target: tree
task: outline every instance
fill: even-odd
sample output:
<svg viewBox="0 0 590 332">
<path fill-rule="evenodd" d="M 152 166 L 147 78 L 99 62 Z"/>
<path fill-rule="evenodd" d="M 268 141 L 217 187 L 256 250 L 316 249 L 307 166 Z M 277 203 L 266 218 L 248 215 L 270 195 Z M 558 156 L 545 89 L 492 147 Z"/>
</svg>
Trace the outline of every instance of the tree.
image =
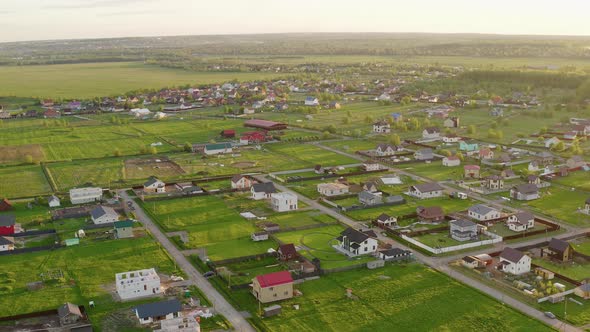
<svg viewBox="0 0 590 332">
<path fill-rule="evenodd" d="M 367 115 L 365 118 L 365 123 L 368 123 L 369 124 L 374 122 L 374 118 L 370 115 Z"/>
<path fill-rule="evenodd" d="M 442 149 L 444 150 L 440 150 L 439 153 L 443 155 L 448 157 L 451 156 L 451 151 L 447 149 Z"/>
<path fill-rule="evenodd" d="M 192 152 L 192 145 L 188 142 L 187 141 L 184 145 L 183 150 L 186 152 Z"/>
<path fill-rule="evenodd" d="M 461 161 L 464 161 L 465 157 L 464 157 L 463 153 L 459 152 L 457 152 L 456 155 Z"/>
<path fill-rule="evenodd" d="M 151 146 L 149 149 L 149 153 L 153 155 L 156 154 L 157 154 L 157 148 L 155 146 Z"/>
<path fill-rule="evenodd" d="M 120 149 L 116 148 L 113 153 L 113 154 L 115 157 L 119 157 L 122 156 L 122 151 L 121 153 Z"/>
<path fill-rule="evenodd" d="M 406 105 L 409 105 L 411 102 L 411 97 L 407 96 L 405 96 L 401 99 L 400 104 L 404 106 Z"/>
<path fill-rule="evenodd" d="M 322 135 L 323 140 L 324 139 L 326 139 L 330 138 L 331 135 L 330 132 L 326 131 L 324 131 Z"/>
<path fill-rule="evenodd" d="M 398 146 L 401 145 L 401 139 L 398 134 L 394 133 L 389 137 L 389 140 L 390 144 Z"/>
<path fill-rule="evenodd" d="M 476 133 L 476 129 L 475 125 L 469 125 L 468 128 L 468 134 L 472 135 Z"/>
</svg>

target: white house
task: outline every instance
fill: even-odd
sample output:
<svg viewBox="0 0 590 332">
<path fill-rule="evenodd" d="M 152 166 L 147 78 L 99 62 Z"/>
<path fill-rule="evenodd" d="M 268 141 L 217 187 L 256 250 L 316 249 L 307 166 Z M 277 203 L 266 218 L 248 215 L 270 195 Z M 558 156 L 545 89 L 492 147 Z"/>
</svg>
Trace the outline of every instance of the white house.
<svg viewBox="0 0 590 332">
<path fill-rule="evenodd" d="M 378 241 L 369 234 L 350 228 L 345 229 L 337 239 L 339 243 L 337 245 L 340 250 L 346 253 L 346 255 L 353 257 L 361 255 L 371 254 L 377 251 L 378 245 Z"/>
<path fill-rule="evenodd" d="M 231 143 L 227 142 L 224 142 L 220 143 L 206 144 L 203 151 L 205 155 L 211 155 L 226 154 L 231 153 L 233 152 L 233 148 Z"/>
<path fill-rule="evenodd" d="M 384 213 L 378 217 L 376 221 L 379 226 L 389 227 L 397 225 L 397 218 Z"/>
<path fill-rule="evenodd" d="M 234 175 L 231 179 L 231 188 L 234 189 L 242 189 L 240 190 L 250 189 L 253 183 L 253 181 L 249 178 L 245 176 L 241 175 Z"/>
<path fill-rule="evenodd" d="M 284 212 L 297 210 L 298 206 L 298 198 L 295 194 L 286 192 L 280 193 L 271 193 L 271 206 L 274 211 L 279 212 Z"/>
<path fill-rule="evenodd" d="M 506 247 L 500 255 L 500 262 L 498 266 L 498 269 L 506 273 L 509 273 L 515 275 L 519 275 L 524 274 L 530 272 L 531 266 L 531 258 L 523 253 L 515 249 L 508 247 Z"/>
<path fill-rule="evenodd" d="M 60 207 L 61 205 L 60 199 L 57 196 L 53 195 L 48 198 L 48 206 L 51 207 Z"/>
<path fill-rule="evenodd" d="M 375 150 L 375 153 L 379 156 L 390 156 L 395 155 L 396 151 L 399 151 L 400 149 L 399 147 L 395 147 L 389 144 L 378 144 Z"/>
<path fill-rule="evenodd" d="M 551 137 L 553 138 L 546 139 L 544 142 L 545 149 L 546 148 L 550 148 L 554 145 L 562 141 L 560 140 L 556 137 Z"/>
<path fill-rule="evenodd" d="M 347 194 L 349 193 L 349 186 L 341 183 L 322 183 L 317 185 L 317 190 L 321 195 L 329 197 Z"/>
<path fill-rule="evenodd" d="M 100 224 L 113 223 L 119 219 L 119 215 L 113 208 L 106 206 L 101 205 L 93 209 L 90 214 L 92 220 L 94 224 Z"/>
<path fill-rule="evenodd" d="M 305 103 L 304 101 L 305 106 L 317 106 L 319 105 L 319 101 L 318 98 L 313 97 L 309 96 L 307 98 L 306 96 Z"/>
<path fill-rule="evenodd" d="M 501 217 L 501 212 L 495 209 L 485 205 L 481 204 L 477 204 L 468 208 L 468 216 L 473 219 L 480 221 L 483 221 L 497 219 Z"/>
<path fill-rule="evenodd" d="M 162 193 L 166 192 L 166 186 L 164 182 L 152 176 L 149 180 L 144 183 L 143 188 L 145 192 L 149 192 Z"/>
<path fill-rule="evenodd" d="M 364 171 L 373 171 L 380 170 L 381 168 L 381 166 L 377 163 L 363 163 L 361 167 Z"/>
<path fill-rule="evenodd" d="M 425 139 L 435 139 L 440 137 L 440 129 L 436 127 L 428 127 L 430 128 L 425 128 L 422 133 L 422 137 Z"/>
<path fill-rule="evenodd" d="M 431 183 L 427 183 L 410 186 L 408 194 L 417 198 L 423 199 L 439 197 L 443 196 L 443 189 L 436 181 Z"/>
<path fill-rule="evenodd" d="M 178 299 L 174 298 L 169 300 L 150 303 L 142 304 L 134 308 L 135 314 L 141 324 L 149 324 L 151 323 L 169 319 L 177 318 L 180 316 L 182 309 L 182 305 Z"/>
<path fill-rule="evenodd" d="M 120 273 L 116 274 L 116 291 L 120 298 L 124 300 L 155 295 L 160 294 L 162 290 L 161 289 L 160 278 L 153 267 L 149 269 L 146 269 Z"/>
<path fill-rule="evenodd" d="M 70 200 L 72 204 L 80 204 L 93 202 L 102 200 L 103 191 L 102 188 L 94 187 L 88 187 L 84 188 L 80 188 L 72 189 L 69 192 Z"/>
<path fill-rule="evenodd" d="M 412 258 L 413 254 L 411 251 L 398 248 L 390 248 L 392 249 L 388 249 L 379 251 L 379 258 L 386 261 L 390 261 L 407 260 Z"/>
<path fill-rule="evenodd" d="M 526 183 L 522 184 L 512 187 L 510 191 L 510 197 L 511 197 L 517 200 L 526 200 L 524 201 L 532 200 L 540 198 L 539 189 L 535 184 Z"/>
<path fill-rule="evenodd" d="M 442 160 L 442 165 L 448 167 L 452 167 L 459 166 L 461 163 L 461 161 L 459 157 L 455 156 L 447 156 L 449 157 L 444 157 Z"/>
<path fill-rule="evenodd" d="M 382 134 L 386 134 L 391 132 L 391 128 L 390 124 L 387 121 L 381 120 L 374 123 L 373 124 L 373 132 L 375 133 Z"/>
<path fill-rule="evenodd" d="M 14 243 L 15 245 L 14 237 L 2 236 L 0 236 L 0 252 L 5 251 L 14 250 Z"/>
<path fill-rule="evenodd" d="M 147 116 L 151 114 L 150 110 L 146 108 L 133 108 L 135 109 L 131 109 L 129 113 L 131 115 L 139 118 Z"/>
<path fill-rule="evenodd" d="M 255 232 L 251 234 L 251 239 L 255 242 L 268 240 L 269 238 L 269 233 L 265 231 L 260 231 L 262 232 Z"/>
<path fill-rule="evenodd" d="M 535 221 L 534 215 L 529 212 L 519 212 L 512 215 L 507 219 L 506 224 L 511 231 L 518 232 L 522 232 L 534 227 Z"/>
<path fill-rule="evenodd" d="M 276 188 L 272 182 L 269 182 L 265 183 L 261 183 L 253 184 L 251 187 L 251 198 L 255 200 L 268 199 L 270 199 L 272 194 L 277 192 Z"/>
<path fill-rule="evenodd" d="M 461 141 L 462 139 L 461 137 L 456 135 L 457 134 L 448 134 L 442 137 L 442 141 L 445 143 L 457 143 Z"/>
</svg>

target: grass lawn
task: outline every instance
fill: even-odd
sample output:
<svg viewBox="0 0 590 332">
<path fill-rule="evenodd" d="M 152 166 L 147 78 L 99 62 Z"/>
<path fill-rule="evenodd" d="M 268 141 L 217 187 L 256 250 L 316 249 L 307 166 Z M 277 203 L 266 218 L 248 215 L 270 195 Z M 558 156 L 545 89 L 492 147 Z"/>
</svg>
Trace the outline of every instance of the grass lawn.
<svg viewBox="0 0 590 332">
<path fill-rule="evenodd" d="M 579 252 L 586 255 L 590 255 L 590 238 L 583 238 L 581 239 L 579 238 L 575 240 L 570 242 L 573 247 L 574 247 L 575 251 Z"/>
<path fill-rule="evenodd" d="M 27 230 L 42 229 L 49 229 L 54 228 L 51 221 L 51 217 L 48 206 L 41 206 L 33 203 L 30 209 L 28 207 L 28 203 L 24 202 L 20 202 L 18 203 L 13 203 L 13 210 L 5 212 L 1 212 L 0 215 L 11 214 L 16 217 L 16 222 L 21 224 L 21 226 Z"/>
<path fill-rule="evenodd" d="M 7 198 L 30 197 L 47 194 L 51 192 L 51 188 L 44 175 L 41 166 L 35 165 L 28 166 L 24 166 L 0 168 L 0 198 Z"/>
<path fill-rule="evenodd" d="M 466 241 L 462 242 L 454 239 L 450 236 L 448 231 L 444 232 L 438 233 L 432 233 L 419 236 L 412 238 L 418 241 L 433 248 L 441 248 L 454 246 L 471 243 L 476 241 Z M 479 240 L 484 240 L 489 239 L 489 237 L 482 235 Z"/>
<path fill-rule="evenodd" d="M 284 228 L 306 226 L 311 225 L 333 223 L 337 223 L 336 219 L 319 211 L 313 210 L 309 211 L 304 211 L 294 212 L 280 213 L 274 214 L 268 217 L 266 221 L 269 221 L 278 224 Z"/>
<path fill-rule="evenodd" d="M 250 283 L 255 276 L 280 271 L 284 270 L 287 268 L 278 262 L 277 258 L 273 257 L 267 257 L 259 260 L 253 260 L 229 264 L 224 266 L 231 272 L 231 284 L 237 284 Z M 227 273 L 225 277 L 228 277 Z"/>
<path fill-rule="evenodd" d="M 477 203 L 476 201 L 469 199 L 464 200 L 458 199 L 453 199 L 446 197 L 420 200 L 404 195 L 403 197 L 406 199 L 407 203 L 402 205 L 379 207 L 380 208 L 371 208 L 359 210 L 349 211 L 346 212 L 347 215 L 359 221 L 368 221 L 376 219 L 381 213 L 386 213 L 392 216 L 398 216 L 415 213 L 417 206 L 438 206 L 442 207 L 445 213 L 448 214 L 454 212 L 466 210 L 468 207 Z"/>
<path fill-rule="evenodd" d="M 568 176 L 564 177 L 558 177 L 551 181 L 559 184 L 570 187 L 575 187 L 586 191 L 590 191 L 590 172 L 578 171 L 576 172 L 571 172 Z"/>
<path fill-rule="evenodd" d="M 529 206 L 542 213 L 562 220 L 573 225 L 582 226 L 590 224 L 590 216 L 584 214 L 577 211 L 578 207 L 583 207 L 584 202 L 587 197 L 579 192 L 569 190 L 553 186 L 541 191 L 542 195 L 540 199 L 527 202 L 521 202 L 521 204 Z"/>
<path fill-rule="evenodd" d="M 572 279 L 580 281 L 586 278 L 590 278 L 590 264 L 580 264 L 573 262 L 569 262 L 561 264 L 551 261 L 544 259 L 533 259 L 533 263 L 546 268 L 550 270 L 563 275 Z"/>
<path fill-rule="evenodd" d="M 293 157 L 301 161 L 302 164 L 306 164 L 303 168 L 312 167 L 318 164 L 326 166 L 332 166 L 358 163 L 358 160 L 343 156 L 310 144 L 290 143 L 282 143 L 278 144 L 271 144 L 266 146 L 266 148 L 275 153 L 280 157 L 284 156 L 291 158 Z M 296 169 L 294 166 L 292 169 Z"/>
<path fill-rule="evenodd" d="M 368 150 L 374 149 L 379 142 L 375 141 L 359 139 L 352 140 L 342 140 L 326 142 L 320 143 L 325 146 L 331 147 L 348 153 L 353 153 L 357 151 Z"/>
<path fill-rule="evenodd" d="M 490 227 L 488 227 L 488 231 L 503 237 L 521 234 L 522 235 L 526 233 L 522 232 L 516 232 L 512 231 L 507 227 L 505 223 L 496 223 L 496 224 Z M 539 223 L 535 223 L 535 224 L 534 228 L 530 229 L 531 232 L 534 231 L 544 230 L 550 227 L 547 227 L 549 226 Z M 522 239 L 526 239 L 530 238 L 526 237 Z"/>
<path fill-rule="evenodd" d="M 326 275 L 318 280 L 308 281 L 296 286 L 304 295 L 281 302 L 283 310 L 281 315 L 260 321 L 270 331 L 324 331 L 359 330 L 378 331 L 518 331 L 552 331 L 550 328 L 535 320 L 513 310 L 477 291 L 419 264 L 389 265 L 382 269 L 372 270 L 362 269 Z M 247 310 L 256 313 L 258 308 L 254 298 L 247 290 L 232 293 L 233 297 Z M 356 299 L 350 299 L 345 296 L 347 288 L 351 288 Z M 293 309 L 292 304 L 299 304 L 300 310 Z"/>
<path fill-rule="evenodd" d="M 409 172 L 422 176 L 435 180 L 440 181 L 451 179 L 455 180 L 463 178 L 463 165 L 458 166 L 454 167 L 450 167 L 442 166 L 442 161 L 434 161 L 429 164 L 424 162 L 420 163 L 412 164 L 401 165 L 400 168 Z M 485 176 L 485 172 L 481 175 Z"/>
<path fill-rule="evenodd" d="M 169 274 L 176 271 L 174 264 L 163 250 L 149 237 L 140 238 L 104 241 L 50 251 L 6 256 L 1 257 L 2 269 L 0 277 L 7 279 L 2 284 L 9 284 L 9 291 L 4 290 L 0 299 L 0 306 L 3 316 L 53 309 L 67 301 L 86 305 L 90 299 L 96 302 L 96 309 L 90 312 L 90 318 L 95 326 L 99 326 L 104 318 L 112 311 L 121 308 L 130 308 L 135 303 L 115 303 L 109 293 L 105 290 L 105 286 L 114 287 L 114 281 L 115 273 L 139 269 L 155 267 L 159 272 Z M 29 291 L 26 287 L 27 283 L 41 280 L 40 274 L 55 269 L 60 269 L 64 274 L 64 282 L 47 283 L 41 290 Z"/>
<path fill-rule="evenodd" d="M 120 94 L 133 90 L 140 89 L 161 88 L 189 84 L 197 84 L 220 83 L 235 79 L 241 80 L 264 79 L 274 77 L 278 74 L 268 73 L 194 72 L 178 69 L 165 68 L 153 65 L 147 65 L 140 62 L 116 62 L 112 63 L 94 63 L 32 66 L 4 66 L 0 68 L 0 95 L 9 95 L 27 97 L 31 96 L 53 98 L 87 98 Z"/>
<path fill-rule="evenodd" d="M 365 262 L 373 260 L 375 258 L 364 256 L 353 258 L 349 258 L 335 250 L 332 245 L 337 243 L 335 239 L 345 228 L 339 225 L 330 226 L 300 231 L 276 233 L 276 238 L 285 243 L 291 243 L 301 248 L 298 252 L 309 259 L 318 258 L 321 260 L 321 267 L 327 269 L 336 268 Z"/>
</svg>

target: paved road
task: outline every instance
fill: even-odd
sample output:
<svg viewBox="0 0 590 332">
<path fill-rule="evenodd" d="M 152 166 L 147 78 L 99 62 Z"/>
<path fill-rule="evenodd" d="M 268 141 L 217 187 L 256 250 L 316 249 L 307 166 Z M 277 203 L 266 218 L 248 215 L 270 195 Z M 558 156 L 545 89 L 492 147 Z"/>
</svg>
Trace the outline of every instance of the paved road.
<svg viewBox="0 0 590 332">
<path fill-rule="evenodd" d="M 178 265 L 185 273 L 188 277 L 190 282 L 198 287 L 209 299 L 212 303 L 216 311 L 221 314 L 232 324 L 236 331 L 251 332 L 255 331 L 247 321 L 199 272 L 189 261 L 183 254 L 154 223 L 145 213 L 141 207 L 132 200 L 124 190 L 120 190 L 119 194 L 123 199 L 126 207 L 128 202 L 132 202 L 134 208 L 134 212 L 137 218 L 155 237 L 174 259 Z"/>
<path fill-rule="evenodd" d="M 490 296 L 516 309 L 529 316 L 537 319 L 561 331 L 581 331 L 581 329 L 555 319 L 551 319 L 545 316 L 542 312 L 499 291 L 479 281 L 452 270 L 448 265 L 450 261 L 458 259 L 466 255 L 465 254 L 448 257 L 433 257 L 424 255 L 419 252 L 412 250 L 416 259 L 433 268 L 461 282 L 486 293 Z M 298 196 L 299 200 L 321 211 L 334 217 L 338 220 L 347 225 L 356 229 L 366 228 L 363 224 L 346 216 L 331 208 L 325 206 L 317 202 L 297 193 L 282 185 L 275 183 L 275 185 L 279 190 L 290 192 Z M 406 246 L 397 242 L 377 231 L 379 241 L 404 249 L 411 250 Z M 362 161 L 365 159 L 357 155 L 347 153 L 315 143 L 315 145 L 330 151 Z M 393 168 L 388 169 L 404 175 L 423 181 L 434 181 L 402 170 Z M 500 205 L 500 207 L 512 211 L 517 211 L 514 208 L 506 207 L 479 195 L 473 195 L 477 199 L 492 205 Z M 557 237 L 564 237 L 583 233 L 589 230 L 577 229 Z M 545 237 L 517 244 L 522 246 L 546 241 Z M 268 181 L 260 174 L 257 179 L 264 182 Z M 454 188 L 442 185 L 445 189 L 454 191 Z"/>
</svg>

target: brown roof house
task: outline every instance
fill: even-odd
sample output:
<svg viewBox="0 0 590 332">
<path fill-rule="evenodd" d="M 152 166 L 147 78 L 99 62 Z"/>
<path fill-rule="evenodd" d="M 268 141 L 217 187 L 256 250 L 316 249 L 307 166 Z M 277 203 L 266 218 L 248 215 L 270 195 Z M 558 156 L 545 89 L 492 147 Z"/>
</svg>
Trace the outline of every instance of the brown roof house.
<svg viewBox="0 0 590 332">
<path fill-rule="evenodd" d="M 510 191 L 510 197 L 517 200 L 525 200 L 525 201 L 538 199 L 540 196 L 538 187 L 534 184 L 526 183 L 527 184 L 522 184 L 512 187 Z"/>
<path fill-rule="evenodd" d="M 283 261 L 288 261 L 296 259 L 298 256 L 294 244 L 290 243 L 291 244 L 286 244 L 280 245 L 277 251 L 280 260 Z"/>
<path fill-rule="evenodd" d="M 416 211 L 418 218 L 420 221 L 431 222 L 438 222 L 444 220 L 445 216 L 444 212 L 442 208 L 438 206 L 425 207 L 419 206 Z"/>
<path fill-rule="evenodd" d="M 13 207 L 11 203 L 7 198 L 0 200 L 0 211 L 8 211 L 13 209 Z"/>
<path fill-rule="evenodd" d="M 77 305 L 68 302 L 58 307 L 58 314 L 61 326 L 71 325 L 76 323 L 84 317 Z"/>
<path fill-rule="evenodd" d="M 548 247 L 542 250 L 542 256 L 548 256 L 554 259 L 564 262 L 569 261 L 573 259 L 574 250 L 572 246 L 566 241 L 555 238 L 552 238 L 549 243 Z"/>
</svg>

